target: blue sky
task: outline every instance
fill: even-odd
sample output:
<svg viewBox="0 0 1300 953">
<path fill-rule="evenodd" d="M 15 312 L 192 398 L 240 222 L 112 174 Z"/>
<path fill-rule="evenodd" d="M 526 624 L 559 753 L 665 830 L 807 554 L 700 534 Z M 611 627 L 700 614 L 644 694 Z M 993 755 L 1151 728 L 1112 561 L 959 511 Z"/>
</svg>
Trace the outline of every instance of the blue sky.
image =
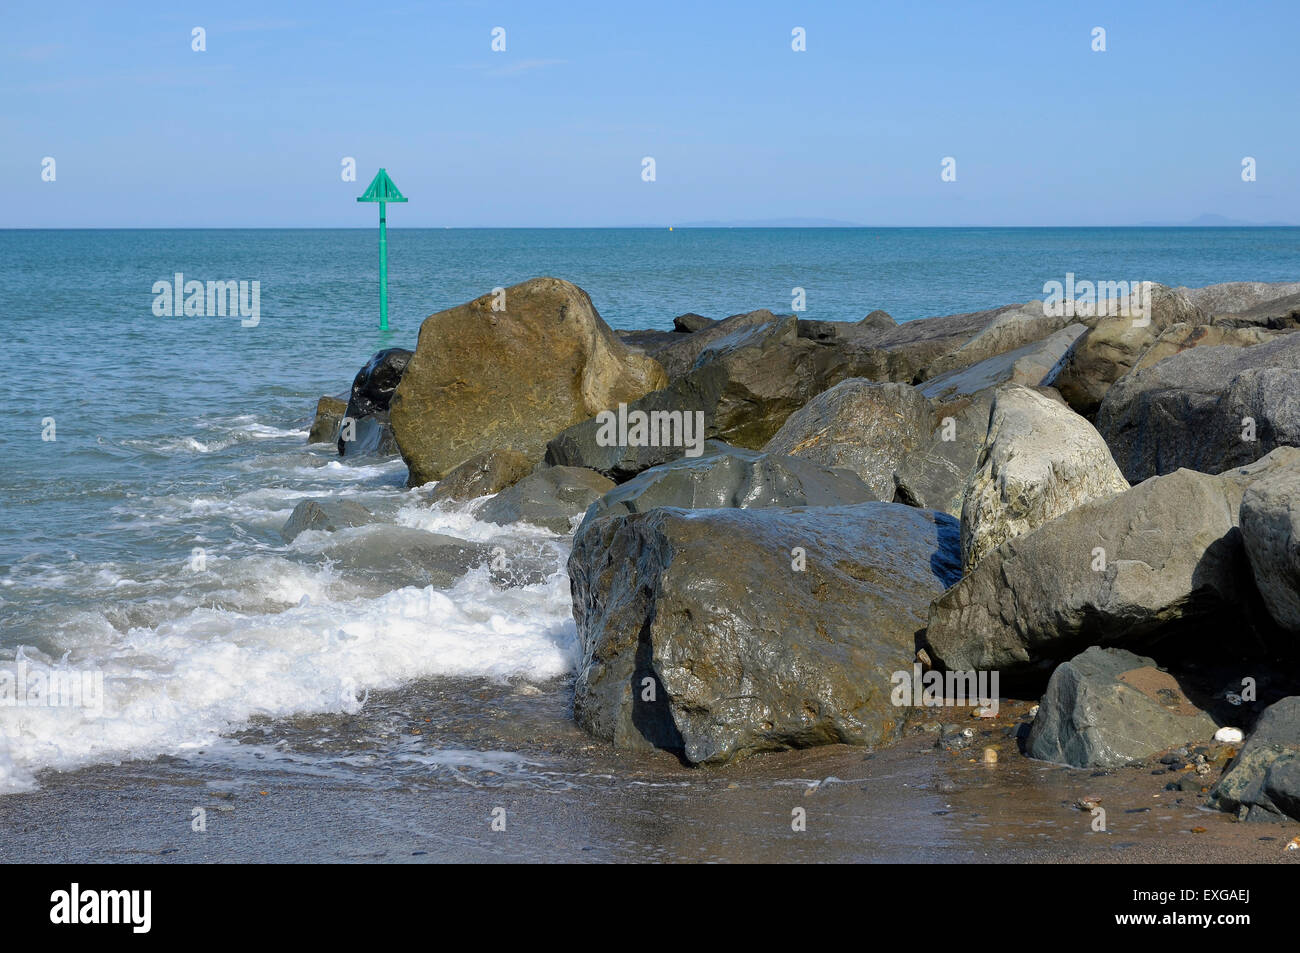
<svg viewBox="0 0 1300 953">
<path fill-rule="evenodd" d="M 389 215 L 393 226 L 610 226 L 715 220 L 832 219 L 873 225 L 1099 225 L 1188 220 L 1207 213 L 1240 220 L 1300 223 L 1300 94 L 1293 48 L 1300 26 L 1300 4 L 1175 2 L 729 3 L 242 3 L 6 4 L 0 19 L 0 227 L 374 227 L 375 209 L 353 201 L 382 164 L 412 201 Z M 357 159 L 358 182 L 340 180 L 344 156 Z M 956 158 L 956 182 L 939 179 L 944 156 Z M 492 28 L 506 28 L 506 52 L 491 51 Z M 1245 155 L 1257 159 L 1257 181 L 1240 179 Z M 791 50 L 792 28 L 806 29 L 807 52 Z M 642 181 L 642 157 L 655 157 L 656 182 Z M 191 29 L 205 28 L 207 51 L 191 50 Z M 1091 31 L 1106 28 L 1107 52 L 1093 52 Z M 56 158 L 55 182 L 40 179 L 45 156 Z"/>
</svg>

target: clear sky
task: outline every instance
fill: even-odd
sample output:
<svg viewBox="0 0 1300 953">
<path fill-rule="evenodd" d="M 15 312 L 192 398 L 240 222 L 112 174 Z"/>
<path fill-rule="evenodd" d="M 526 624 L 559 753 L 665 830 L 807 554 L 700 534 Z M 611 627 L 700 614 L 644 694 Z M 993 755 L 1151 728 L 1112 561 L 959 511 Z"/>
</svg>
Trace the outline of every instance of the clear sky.
<svg viewBox="0 0 1300 953">
<path fill-rule="evenodd" d="M 375 210 L 354 201 L 381 164 L 412 201 L 389 214 L 393 226 L 613 226 L 715 220 L 830 219 L 873 225 L 1115 225 L 1189 220 L 1208 213 L 1237 220 L 1300 223 L 1300 94 L 1294 46 L 1300 31 L 1300 1 L 1280 2 L 918 2 L 616 2 L 244 3 L 27 3 L 5 0 L 0 19 L 0 227 L 374 226 Z M 341 181 L 342 158 L 356 158 L 357 182 Z M 940 181 L 943 157 L 956 159 L 956 182 Z M 1241 181 L 1245 156 L 1256 158 L 1257 181 Z M 1106 29 L 1106 52 L 1092 51 L 1094 26 Z M 206 30 L 206 51 L 192 51 L 192 28 Z M 806 30 L 806 52 L 791 50 L 794 27 Z M 491 50 L 494 27 L 505 28 L 506 51 Z M 641 178 L 645 156 L 655 158 L 655 182 Z M 41 180 L 46 156 L 55 158 L 55 181 Z"/>
</svg>

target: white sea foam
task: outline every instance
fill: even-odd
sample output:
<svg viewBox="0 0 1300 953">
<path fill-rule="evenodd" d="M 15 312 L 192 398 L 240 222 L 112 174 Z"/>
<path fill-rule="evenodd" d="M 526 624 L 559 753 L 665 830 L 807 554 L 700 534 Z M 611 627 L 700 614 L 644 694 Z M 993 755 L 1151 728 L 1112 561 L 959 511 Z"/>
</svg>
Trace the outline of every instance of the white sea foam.
<svg viewBox="0 0 1300 953">
<path fill-rule="evenodd" d="M 300 713 L 357 711 L 367 690 L 395 687 L 413 679 L 438 675 L 517 676 L 540 680 L 570 672 L 576 661 L 577 637 L 571 617 L 567 577 L 558 569 L 544 584 L 508 589 L 494 587 L 486 570 L 472 570 L 450 590 L 403 588 L 371 599 L 329 600 L 330 579 L 301 594 L 301 580 L 286 579 L 281 598 L 300 596 L 298 604 L 279 612 L 245 613 L 201 607 L 160 625 L 119 631 L 103 617 L 80 617 L 65 645 L 67 667 L 104 674 L 103 710 L 22 704 L 0 707 L 0 792 L 28 789 L 40 768 L 70 769 L 88 764 L 196 749 L 245 723 L 254 716 L 282 717 Z M 28 649 L 26 657 L 43 664 L 58 664 Z M 0 671 L 15 672 L 17 662 L 0 662 Z"/>
</svg>

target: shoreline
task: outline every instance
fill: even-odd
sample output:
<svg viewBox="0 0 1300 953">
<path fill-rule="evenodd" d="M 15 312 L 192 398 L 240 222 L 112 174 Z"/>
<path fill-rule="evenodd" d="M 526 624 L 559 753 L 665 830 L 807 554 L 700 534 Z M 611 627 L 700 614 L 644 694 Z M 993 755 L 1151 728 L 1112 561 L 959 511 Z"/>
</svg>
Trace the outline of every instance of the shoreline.
<svg viewBox="0 0 1300 953">
<path fill-rule="evenodd" d="M 0 798 L 0 862 L 148 863 L 331 862 L 588 862 L 1261 863 L 1293 863 L 1300 853 L 1283 849 L 1300 825 L 1244 823 L 1220 812 L 1198 809 L 1197 799 L 1165 793 L 1148 766 L 1095 774 L 1008 755 L 992 766 L 970 761 L 967 753 L 936 749 L 932 732 L 910 734 L 896 746 L 873 752 L 841 745 L 770 754 L 721 768 L 686 768 L 669 755 L 624 756 L 584 735 L 568 717 L 568 679 L 537 686 L 438 678 L 374 696 L 351 730 L 380 737 L 395 724 L 419 724 L 437 749 L 457 751 L 464 761 L 500 727 L 515 752 L 537 766 L 514 780 L 485 768 L 395 776 L 358 769 L 351 777 L 313 775 L 311 766 L 167 757 L 41 775 L 39 790 Z M 347 716 L 319 716 L 258 726 L 240 734 L 300 755 L 309 738 L 347 730 Z M 1090 831 L 1090 817 L 1071 802 L 1085 794 L 1113 806 L 1106 833 Z M 1007 702 L 993 732 L 1022 719 L 1027 702 Z M 470 705 L 438 707 L 452 697 L 476 698 L 487 716 L 475 722 Z M 802 806 L 808 815 L 806 831 L 791 830 L 791 811 Z M 206 809 L 206 833 L 191 830 L 193 807 Z M 495 807 L 506 809 L 506 831 L 491 830 Z M 399 731 L 389 740 L 389 754 L 414 740 Z"/>
</svg>

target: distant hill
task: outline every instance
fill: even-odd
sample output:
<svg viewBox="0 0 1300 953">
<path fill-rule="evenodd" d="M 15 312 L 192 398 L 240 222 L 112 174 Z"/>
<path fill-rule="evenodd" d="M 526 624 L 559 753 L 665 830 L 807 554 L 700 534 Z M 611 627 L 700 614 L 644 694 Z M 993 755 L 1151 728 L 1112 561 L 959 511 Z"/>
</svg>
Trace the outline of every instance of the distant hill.
<svg viewBox="0 0 1300 953">
<path fill-rule="evenodd" d="M 678 223 L 673 223 L 675 228 L 751 228 L 774 227 L 865 227 L 858 223 L 833 219 L 815 218 L 778 218 L 774 219 L 739 220 L 707 220 Z"/>
<path fill-rule="evenodd" d="M 1266 222 L 1254 222 L 1229 218 L 1221 215 L 1206 213 L 1191 220 L 1179 222 L 1163 221 L 1151 221 L 1139 223 L 1141 227 L 1294 227 L 1292 223 L 1276 221 Z"/>
</svg>

